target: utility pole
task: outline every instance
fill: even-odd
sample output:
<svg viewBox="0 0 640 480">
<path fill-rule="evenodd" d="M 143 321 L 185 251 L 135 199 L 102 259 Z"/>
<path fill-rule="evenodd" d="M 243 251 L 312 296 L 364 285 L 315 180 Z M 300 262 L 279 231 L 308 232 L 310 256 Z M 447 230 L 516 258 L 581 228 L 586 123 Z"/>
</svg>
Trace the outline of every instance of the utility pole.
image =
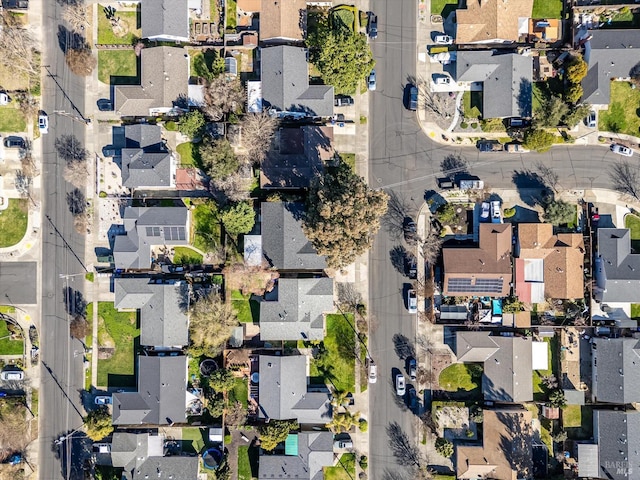
<svg viewBox="0 0 640 480">
<path fill-rule="evenodd" d="M 85 123 L 87 125 L 91 123 L 91 120 L 85 117 L 75 105 L 71 99 L 67 94 L 58 81 L 57 76 L 51 72 L 48 65 L 43 65 L 43 68 L 45 68 L 48 74 L 47 76 L 53 79 L 57 86 L 60 90 L 65 98 L 69 101 L 72 107 L 79 115 L 78 119 Z M 70 114 L 69 117 L 73 118 Z"/>
</svg>

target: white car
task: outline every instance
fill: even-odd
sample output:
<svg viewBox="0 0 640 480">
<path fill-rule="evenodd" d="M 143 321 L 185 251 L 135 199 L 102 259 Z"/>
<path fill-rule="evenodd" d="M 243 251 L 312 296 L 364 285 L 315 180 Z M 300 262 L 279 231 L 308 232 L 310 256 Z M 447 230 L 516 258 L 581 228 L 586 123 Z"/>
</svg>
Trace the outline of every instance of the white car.
<svg viewBox="0 0 640 480">
<path fill-rule="evenodd" d="M 441 75 L 439 75 L 434 77 L 434 83 L 437 85 L 447 85 L 451 83 L 451 78 L 447 76 Z"/>
<path fill-rule="evenodd" d="M 12 380 L 19 381 L 24 379 L 24 372 L 21 370 L 5 370 L 0 373 L 0 379 L 6 381 L 10 381 Z"/>
<path fill-rule="evenodd" d="M 588 128 L 596 128 L 597 126 L 597 117 L 596 113 L 593 109 L 589 114 L 587 118 L 585 119 L 585 123 Z"/>
<path fill-rule="evenodd" d="M 610 148 L 612 152 L 621 155 L 625 156 L 630 157 L 633 155 L 633 150 L 630 148 L 623 145 L 617 144 L 612 144 Z"/>
<path fill-rule="evenodd" d="M 407 295 L 407 306 L 409 313 L 417 313 L 417 294 L 415 290 L 411 289 L 409 289 Z"/>
<path fill-rule="evenodd" d="M 41 134 L 47 134 L 48 132 L 48 116 L 43 113 L 39 115 L 38 120 L 38 127 L 40 131 Z"/>
<path fill-rule="evenodd" d="M 397 374 L 395 378 L 396 394 L 399 396 L 404 396 L 406 392 L 406 386 L 405 379 L 404 375 L 400 374 Z"/>
<path fill-rule="evenodd" d="M 372 70 L 367 80 L 368 88 L 369 91 L 375 91 L 376 89 L 376 74 L 375 70 L 376 69 Z"/>
<path fill-rule="evenodd" d="M 95 401 L 94 401 L 96 405 L 110 405 L 112 402 L 112 396 L 101 395 L 95 397 Z"/>
<path fill-rule="evenodd" d="M 368 366 L 368 379 L 369 383 L 373 384 L 377 382 L 377 366 L 373 360 L 370 360 Z"/>
<path fill-rule="evenodd" d="M 0 105 L 6 105 L 9 103 L 10 99 L 6 92 L 0 92 Z"/>
<path fill-rule="evenodd" d="M 500 201 L 491 201 L 492 221 L 492 223 L 501 223 L 501 212 Z"/>
<path fill-rule="evenodd" d="M 436 44 L 447 45 L 451 45 L 453 42 L 453 38 L 450 36 L 446 35 L 442 34 L 444 35 L 436 35 L 434 39 L 434 40 Z"/>
<path fill-rule="evenodd" d="M 481 208 L 482 208 L 480 216 L 483 221 L 488 221 L 490 214 L 490 204 L 487 202 L 482 202 L 482 204 Z"/>
<path fill-rule="evenodd" d="M 353 441 L 349 439 L 341 439 L 343 440 L 338 440 L 334 441 L 334 448 L 337 449 L 353 449 Z"/>
</svg>

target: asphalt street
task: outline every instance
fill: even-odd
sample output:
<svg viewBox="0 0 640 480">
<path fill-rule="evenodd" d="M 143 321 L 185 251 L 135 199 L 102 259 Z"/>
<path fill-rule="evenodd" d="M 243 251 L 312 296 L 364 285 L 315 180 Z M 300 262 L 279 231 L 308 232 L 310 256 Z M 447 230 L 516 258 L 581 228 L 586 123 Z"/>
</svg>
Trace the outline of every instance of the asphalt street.
<svg viewBox="0 0 640 480">
<path fill-rule="evenodd" d="M 426 64 L 416 62 L 418 45 L 416 32 L 417 8 L 413 1 L 371 0 L 371 8 L 378 16 L 378 38 L 370 42 L 376 63 L 377 88 L 370 96 L 369 136 L 369 183 L 372 188 L 381 188 L 398 196 L 410 215 L 416 214 L 428 191 L 437 189 L 435 179 L 442 176 L 440 164 L 448 155 L 459 155 L 469 164 L 469 173 L 480 177 L 488 188 L 530 188 L 539 186 L 527 173 L 535 170 L 538 162 L 553 169 L 559 176 L 559 187 L 563 189 L 611 188 L 607 166 L 621 158 L 610 152 L 607 143 L 600 146 L 556 146 L 545 153 L 510 154 L 502 153 L 480 153 L 473 147 L 460 148 L 434 142 L 422 131 L 415 112 L 408 111 L 403 104 L 404 87 L 415 78 L 425 78 Z M 378 365 L 379 381 L 370 387 L 370 474 L 373 479 L 389 478 L 388 473 L 405 473 L 409 479 L 408 461 L 393 455 L 388 433 L 390 425 L 397 423 L 412 442 L 417 442 L 417 419 L 396 396 L 392 377 L 398 372 L 406 373 L 404 356 L 415 347 L 416 317 L 407 313 L 406 292 L 409 280 L 392 266 L 390 252 L 396 246 L 403 246 L 402 229 L 389 226 L 385 221 L 370 253 L 369 285 L 371 324 L 370 347 L 372 356 Z M 409 341 L 409 348 L 402 344 Z"/>
<path fill-rule="evenodd" d="M 72 117 L 84 111 L 85 80 L 72 74 L 67 68 L 61 47 L 71 38 L 60 26 L 61 5 L 53 0 L 43 3 L 43 109 L 49 117 L 49 132 L 41 136 L 43 157 L 42 227 L 43 243 L 41 269 L 42 267 L 41 364 L 39 455 L 39 477 L 44 480 L 55 480 L 61 478 L 81 478 L 81 464 L 78 452 L 80 432 L 61 442 L 56 440 L 73 432 L 82 425 L 81 393 L 84 387 L 83 360 L 83 347 L 79 341 L 71 339 L 69 333 L 70 311 L 77 298 L 75 292 L 81 291 L 84 273 L 85 237 L 75 231 L 72 216 L 69 211 L 65 195 L 74 188 L 63 179 L 63 161 L 57 157 L 54 144 L 57 137 L 63 134 L 72 134 L 84 142 L 86 125 Z"/>
</svg>

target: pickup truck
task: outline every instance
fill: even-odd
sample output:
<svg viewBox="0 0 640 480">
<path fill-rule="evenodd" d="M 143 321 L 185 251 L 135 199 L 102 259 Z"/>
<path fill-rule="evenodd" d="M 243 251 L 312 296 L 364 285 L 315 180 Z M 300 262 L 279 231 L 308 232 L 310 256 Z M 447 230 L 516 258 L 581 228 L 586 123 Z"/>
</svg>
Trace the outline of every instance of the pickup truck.
<svg viewBox="0 0 640 480">
<path fill-rule="evenodd" d="M 500 142 L 493 140 L 482 140 L 477 143 L 477 147 L 480 152 L 496 152 L 503 151 L 503 146 Z"/>
<path fill-rule="evenodd" d="M 507 153 L 526 153 L 530 152 L 530 150 L 523 147 L 522 144 L 515 143 L 505 144 L 505 149 Z"/>
</svg>

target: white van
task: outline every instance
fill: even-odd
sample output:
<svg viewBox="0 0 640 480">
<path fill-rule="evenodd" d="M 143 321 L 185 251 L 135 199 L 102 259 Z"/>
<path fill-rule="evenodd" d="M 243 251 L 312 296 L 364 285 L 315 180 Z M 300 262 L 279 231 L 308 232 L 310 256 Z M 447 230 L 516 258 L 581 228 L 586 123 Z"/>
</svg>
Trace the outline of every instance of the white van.
<svg viewBox="0 0 640 480">
<path fill-rule="evenodd" d="M 5 370 L 0 373 L 0 379 L 3 380 L 7 381 L 12 380 L 23 380 L 24 378 L 24 372 L 20 370 Z"/>
</svg>

